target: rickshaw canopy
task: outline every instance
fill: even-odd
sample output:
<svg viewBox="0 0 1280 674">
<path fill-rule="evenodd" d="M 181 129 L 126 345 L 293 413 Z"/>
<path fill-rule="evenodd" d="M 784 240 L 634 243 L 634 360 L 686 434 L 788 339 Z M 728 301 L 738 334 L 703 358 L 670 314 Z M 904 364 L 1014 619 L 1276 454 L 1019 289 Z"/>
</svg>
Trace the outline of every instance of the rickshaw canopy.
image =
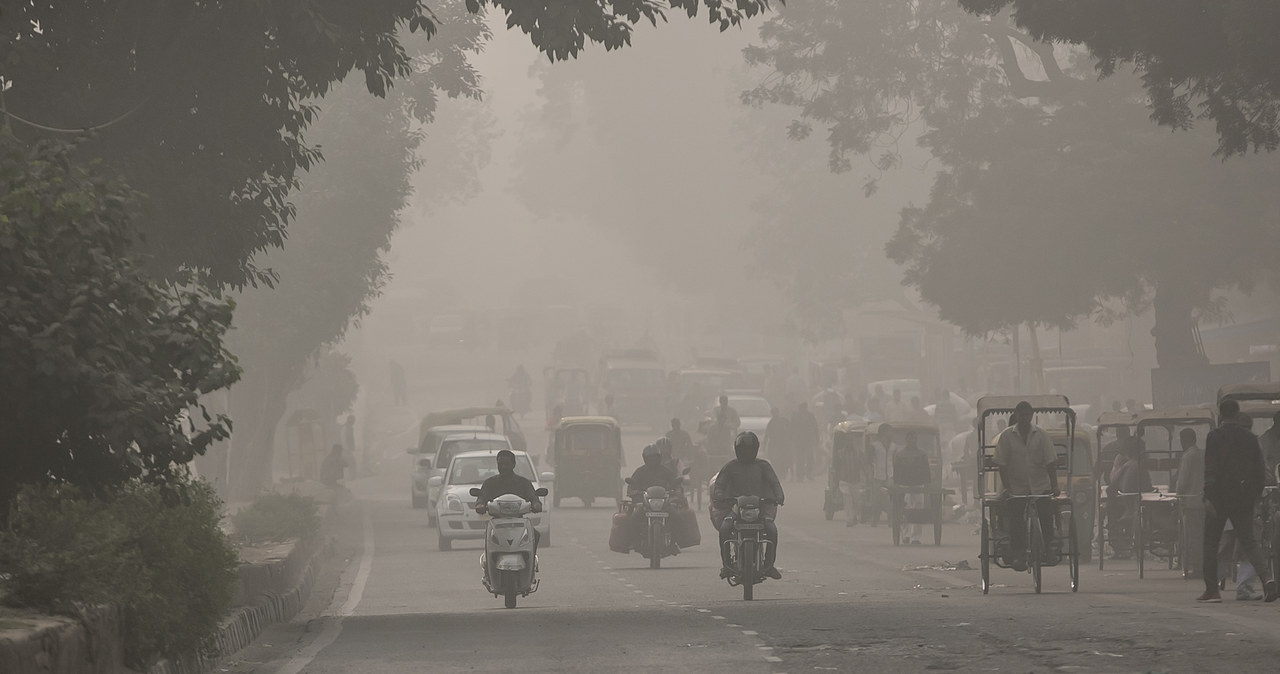
<svg viewBox="0 0 1280 674">
<path fill-rule="evenodd" d="M 1045 394 L 1044 395 L 1012 396 L 1005 395 L 995 396 L 985 396 L 978 401 L 977 408 L 977 413 L 980 418 L 993 414 L 1012 413 L 1020 402 L 1024 401 L 1030 404 L 1035 412 L 1053 412 L 1067 414 L 1074 419 L 1075 411 L 1071 408 L 1067 395 Z"/>
<path fill-rule="evenodd" d="M 1225 399 L 1231 399 L 1239 401 L 1280 401 L 1280 382 L 1247 382 L 1225 385 L 1218 389 L 1217 400 L 1220 404 Z"/>
</svg>

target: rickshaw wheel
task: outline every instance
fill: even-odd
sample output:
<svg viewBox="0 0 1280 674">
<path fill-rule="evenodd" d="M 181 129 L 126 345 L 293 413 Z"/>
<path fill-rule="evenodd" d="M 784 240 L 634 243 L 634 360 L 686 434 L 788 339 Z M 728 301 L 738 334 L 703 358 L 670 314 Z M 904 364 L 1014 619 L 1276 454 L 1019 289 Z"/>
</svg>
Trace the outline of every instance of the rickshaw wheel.
<svg viewBox="0 0 1280 674">
<path fill-rule="evenodd" d="M 981 565 L 982 591 L 984 595 L 989 594 L 990 584 L 990 543 L 989 522 L 984 512 L 981 523 Z"/>
<path fill-rule="evenodd" d="M 1080 563 L 1079 546 L 1077 536 L 1077 530 L 1074 513 L 1069 511 L 1069 521 L 1068 525 L 1069 537 L 1068 545 L 1069 555 L 1070 584 L 1072 592 L 1077 592 L 1079 587 L 1079 575 Z"/>
<path fill-rule="evenodd" d="M 1139 509 L 1134 518 L 1134 540 L 1133 547 L 1137 562 L 1139 579 L 1143 579 L 1145 574 L 1145 564 L 1144 566 L 1145 552 L 1144 528 L 1142 525 L 1142 514 L 1139 505 Z"/>
<path fill-rule="evenodd" d="M 936 504 L 934 511 L 934 523 L 933 523 L 935 546 L 941 546 L 942 533 L 943 503 L 940 497 L 933 498 Z"/>
<path fill-rule="evenodd" d="M 1042 563 L 1045 550 L 1045 544 L 1038 514 L 1032 509 L 1027 509 L 1030 511 L 1028 517 L 1030 524 L 1029 538 L 1030 544 L 1030 557 L 1029 564 L 1033 579 L 1035 593 L 1040 594 L 1042 590 Z"/>
</svg>

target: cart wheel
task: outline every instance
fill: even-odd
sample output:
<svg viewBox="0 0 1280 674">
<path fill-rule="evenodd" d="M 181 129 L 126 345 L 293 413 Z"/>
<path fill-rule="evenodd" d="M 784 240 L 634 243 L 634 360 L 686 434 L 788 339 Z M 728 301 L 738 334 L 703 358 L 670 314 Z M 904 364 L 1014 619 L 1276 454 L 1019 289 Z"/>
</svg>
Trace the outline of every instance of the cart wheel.
<svg viewBox="0 0 1280 674">
<path fill-rule="evenodd" d="M 1079 587 L 1080 552 L 1075 519 L 1073 511 L 1068 511 L 1068 527 L 1069 537 L 1068 544 L 1069 556 L 1070 584 L 1072 592 L 1077 592 Z"/>
<path fill-rule="evenodd" d="M 1030 544 L 1029 565 L 1032 576 L 1035 593 L 1040 594 L 1042 590 L 1042 564 L 1045 551 L 1045 543 L 1038 513 L 1032 508 L 1028 508 L 1029 529 L 1028 540 Z"/>
<path fill-rule="evenodd" d="M 990 584 L 990 557 L 991 553 L 989 525 L 989 521 L 984 512 L 981 523 L 981 538 L 980 547 L 982 590 L 984 595 L 989 594 Z"/>
<path fill-rule="evenodd" d="M 1099 515 L 1094 523 L 1097 528 L 1097 543 L 1098 567 L 1100 571 L 1104 569 L 1105 558 L 1106 554 L 1105 525 L 1107 518 L 1102 514 L 1101 505 L 1099 505 Z"/>
<path fill-rule="evenodd" d="M 1142 505 L 1138 505 L 1138 513 L 1134 515 L 1133 522 L 1133 553 L 1138 559 L 1138 579 L 1146 577 L 1146 564 L 1143 564 L 1143 560 L 1147 558 L 1146 536 L 1143 535 L 1142 518 Z"/>
<path fill-rule="evenodd" d="M 937 503 L 935 510 L 934 527 L 933 525 L 934 533 L 935 546 L 940 546 L 942 537 L 942 503 L 941 499 L 936 499 Z"/>
</svg>

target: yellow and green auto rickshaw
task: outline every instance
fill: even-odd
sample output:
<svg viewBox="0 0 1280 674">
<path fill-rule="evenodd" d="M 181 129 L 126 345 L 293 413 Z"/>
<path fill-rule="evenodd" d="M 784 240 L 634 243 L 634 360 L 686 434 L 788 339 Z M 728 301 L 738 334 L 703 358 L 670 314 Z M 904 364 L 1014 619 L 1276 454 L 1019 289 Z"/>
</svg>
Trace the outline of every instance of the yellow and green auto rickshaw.
<svg viewBox="0 0 1280 674">
<path fill-rule="evenodd" d="M 594 416 L 563 417 L 553 429 L 547 460 L 555 467 L 553 506 L 559 506 L 563 498 L 579 498 L 585 507 L 591 507 L 596 497 L 615 499 L 619 504 L 623 496 L 621 471 L 623 463 L 620 425 L 612 417 Z"/>
</svg>

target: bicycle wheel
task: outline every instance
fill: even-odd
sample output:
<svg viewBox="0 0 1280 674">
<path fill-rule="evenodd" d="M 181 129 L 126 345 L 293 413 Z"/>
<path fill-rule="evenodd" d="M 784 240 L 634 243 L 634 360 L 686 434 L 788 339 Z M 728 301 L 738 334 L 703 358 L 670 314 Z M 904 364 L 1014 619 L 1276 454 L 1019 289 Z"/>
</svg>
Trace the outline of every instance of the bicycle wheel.
<svg viewBox="0 0 1280 674">
<path fill-rule="evenodd" d="M 1034 589 L 1037 594 L 1041 593 L 1042 587 L 1042 564 L 1045 547 L 1042 529 L 1038 514 L 1034 507 L 1028 509 L 1027 516 L 1029 524 L 1028 538 L 1029 546 L 1028 562 L 1033 579 Z"/>
<path fill-rule="evenodd" d="M 982 591 L 984 595 L 989 594 L 990 584 L 990 557 L 992 553 L 990 543 L 989 520 L 984 511 L 981 523 L 981 550 L 980 554 L 981 566 Z"/>
<path fill-rule="evenodd" d="M 1095 520 L 1095 525 L 1097 528 L 1097 537 L 1098 567 L 1101 572 L 1104 568 L 1106 553 L 1106 525 L 1109 524 L 1109 519 L 1106 515 L 1105 510 L 1105 506 L 1099 500 L 1098 514 Z"/>
<path fill-rule="evenodd" d="M 1080 556 L 1076 522 L 1072 511 L 1067 511 L 1069 538 L 1068 544 L 1069 556 L 1070 586 L 1072 592 L 1077 592 L 1079 587 Z"/>
</svg>

